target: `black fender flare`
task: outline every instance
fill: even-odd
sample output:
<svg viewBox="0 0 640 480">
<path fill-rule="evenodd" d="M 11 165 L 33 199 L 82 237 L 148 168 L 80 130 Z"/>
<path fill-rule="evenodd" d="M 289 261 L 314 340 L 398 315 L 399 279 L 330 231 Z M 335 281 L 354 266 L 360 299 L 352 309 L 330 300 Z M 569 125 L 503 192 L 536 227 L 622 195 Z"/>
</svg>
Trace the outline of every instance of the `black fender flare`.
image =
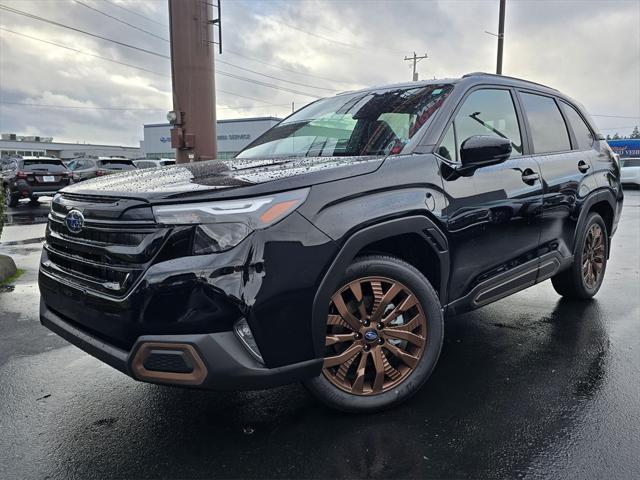
<svg viewBox="0 0 640 480">
<path fill-rule="evenodd" d="M 339 283 L 347 267 L 354 259 L 359 251 L 368 244 L 387 238 L 409 233 L 415 233 L 421 236 L 425 241 L 425 248 L 431 248 L 439 260 L 440 274 L 440 289 L 439 294 L 441 305 L 446 305 L 450 263 L 448 242 L 446 237 L 438 225 L 428 217 L 417 215 L 385 221 L 363 228 L 350 235 L 344 243 L 331 264 L 320 283 L 315 295 L 312 311 L 312 333 L 315 358 L 323 357 L 326 332 L 326 322 L 331 295 L 339 287 Z"/>
<path fill-rule="evenodd" d="M 586 222 L 588 214 L 593 206 L 594 205 L 606 201 L 611 208 L 613 213 L 612 222 L 612 231 L 608 232 L 610 237 L 612 236 L 616 218 L 617 210 L 617 204 L 616 199 L 612 191 L 608 189 L 600 189 L 591 193 L 584 202 L 581 208 L 572 241 L 574 245 L 572 245 L 574 254 L 577 247 L 577 240 L 580 232 L 582 232 Z M 610 251 L 610 240 L 608 243 Z M 608 256 L 610 252 L 607 253 Z"/>
</svg>

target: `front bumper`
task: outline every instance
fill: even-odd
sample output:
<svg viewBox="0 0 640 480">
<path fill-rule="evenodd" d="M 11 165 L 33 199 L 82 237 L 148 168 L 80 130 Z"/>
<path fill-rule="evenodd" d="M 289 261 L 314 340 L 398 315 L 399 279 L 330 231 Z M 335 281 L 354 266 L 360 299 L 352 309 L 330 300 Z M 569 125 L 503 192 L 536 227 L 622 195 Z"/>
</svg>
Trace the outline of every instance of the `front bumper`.
<svg viewBox="0 0 640 480">
<path fill-rule="evenodd" d="M 40 309 L 40 318 L 43 325 L 76 346 L 93 356 L 135 379 L 153 383 L 179 385 L 215 390 L 249 390 L 269 388 L 298 381 L 319 375 L 322 367 L 322 359 L 314 359 L 276 368 L 267 368 L 257 362 L 242 345 L 233 332 L 224 332 L 205 334 L 179 335 L 149 335 L 139 337 L 130 350 L 124 350 L 108 343 L 75 325 L 63 316 L 52 311 L 41 300 Z M 169 357 L 181 352 L 188 352 L 189 357 L 182 368 L 179 363 L 161 358 L 163 352 Z M 153 351 L 160 359 L 151 365 L 147 361 Z"/>
<path fill-rule="evenodd" d="M 213 254 L 176 257 L 185 229 L 155 229 L 146 239 L 162 242 L 148 267 L 120 290 L 98 289 L 86 277 L 96 271 L 109 273 L 109 267 L 91 260 L 101 251 L 122 255 L 114 246 L 88 249 L 87 258 L 81 261 L 62 250 L 56 236 L 50 230 L 42 255 L 39 281 L 42 323 L 71 342 L 121 371 L 144 381 L 145 372 L 134 359 L 145 343 L 182 344 L 192 347 L 206 368 L 206 378 L 199 382 L 186 382 L 163 378 L 161 383 L 198 385 L 207 388 L 263 388 L 270 385 L 290 382 L 319 374 L 321 366 L 314 342 L 315 335 L 312 321 L 314 296 L 327 264 L 335 254 L 337 245 L 295 212 L 269 229 L 256 231 L 231 250 Z M 234 332 L 234 324 L 241 319 L 246 320 L 264 362 L 258 363 Z M 170 357 L 193 362 L 189 348 L 181 348 L 157 361 L 171 363 Z"/>
</svg>

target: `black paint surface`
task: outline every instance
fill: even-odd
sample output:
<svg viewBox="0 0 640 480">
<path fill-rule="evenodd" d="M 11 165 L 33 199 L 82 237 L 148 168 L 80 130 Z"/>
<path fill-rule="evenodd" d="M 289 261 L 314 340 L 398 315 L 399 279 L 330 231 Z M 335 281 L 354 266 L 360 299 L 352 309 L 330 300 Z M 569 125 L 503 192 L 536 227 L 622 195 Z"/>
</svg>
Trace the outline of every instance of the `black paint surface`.
<svg viewBox="0 0 640 480">
<path fill-rule="evenodd" d="M 626 191 L 625 209 L 612 248 L 612 255 L 604 285 L 594 301 L 585 303 L 562 302 L 547 282 L 476 311 L 447 320 L 443 354 L 432 378 L 418 395 L 398 409 L 371 416 L 345 415 L 325 409 L 296 384 L 266 392 L 220 393 L 184 390 L 138 383 L 100 363 L 42 328 L 38 321 L 36 276 L 40 245 L 0 246 L 26 271 L 13 292 L 0 294 L 0 470 L 2 478 L 302 478 L 519 478 L 638 478 L 640 474 L 640 302 L 640 191 Z"/>
</svg>

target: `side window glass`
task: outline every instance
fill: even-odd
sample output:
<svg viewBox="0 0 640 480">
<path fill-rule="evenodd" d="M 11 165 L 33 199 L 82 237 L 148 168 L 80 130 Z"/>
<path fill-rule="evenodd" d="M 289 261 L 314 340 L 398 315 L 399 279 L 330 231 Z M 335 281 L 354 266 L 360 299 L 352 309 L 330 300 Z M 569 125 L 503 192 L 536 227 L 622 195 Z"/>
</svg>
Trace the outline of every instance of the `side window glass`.
<svg viewBox="0 0 640 480">
<path fill-rule="evenodd" d="M 525 93 L 521 93 L 522 97 L 524 108 L 530 127 L 534 153 L 546 153 L 566 151 L 571 150 L 570 142 L 567 127 L 557 105 L 553 98 L 535 94 Z"/>
<path fill-rule="evenodd" d="M 577 111 L 573 107 L 566 103 L 561 101 L 560 103 L 567 119 L 573 130 L 577 143 L 574 147 L 580 150 L 586 150 L 592 148 L 593 142 L 593 136 L 591 131 Z"/>
<path fill-rule="evenodd" d="M 440 145 L 437 150 L 437 153 L 442 157 L 450 161 L 455 162 L 457 161 L 456 148 L 454 130 L 454 126 L 455 125 L 451 124 L 448 129 Z"/>
<path fill-rule="evenodd" d="M 492 135 L 510 140 L 512 145 L 512 157 L 522 155 L 522 139 L 513 100 L 508 90 L 488 89 L 473 92 L 465 100 L 455 118 L 455 126 L 458 142 L 458 148 L 468 138 L 477 135 Z"/>
</svg>

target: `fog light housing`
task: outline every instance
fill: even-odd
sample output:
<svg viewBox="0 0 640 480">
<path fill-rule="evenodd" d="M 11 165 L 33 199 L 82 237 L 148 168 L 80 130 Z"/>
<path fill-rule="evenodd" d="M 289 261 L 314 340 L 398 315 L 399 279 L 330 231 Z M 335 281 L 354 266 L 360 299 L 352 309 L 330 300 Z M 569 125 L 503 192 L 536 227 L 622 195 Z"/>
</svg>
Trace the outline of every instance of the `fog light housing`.
<svg viewBox="0 0 640 480">
<path fill-rule="evenodd" d="M 234 330 L 236 335 L 252 356 L 262 364 L 264 363 L 263 359 L 256 343 L 251 330 L 247 322 L 243 317 L 234 324 Z"/>
</svg>

